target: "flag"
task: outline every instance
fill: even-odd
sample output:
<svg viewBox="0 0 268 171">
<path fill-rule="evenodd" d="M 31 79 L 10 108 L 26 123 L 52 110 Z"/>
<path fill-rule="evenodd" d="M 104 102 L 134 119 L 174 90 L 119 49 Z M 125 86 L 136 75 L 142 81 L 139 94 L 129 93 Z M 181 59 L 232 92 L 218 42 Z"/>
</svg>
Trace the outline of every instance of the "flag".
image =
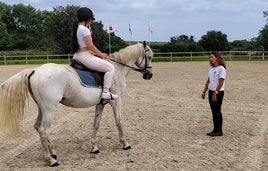
<svg viewBox="0 0 268 171">
<path fill-rule="evenodd" d="M 149 23 L 148 28 L 149 31 L 152 35 L 153 33 L 153 29 L 152 31 L 151 27 Z"/>
<path fill-rule="evenodd" d="M 130 24 L 129 25 L 129 31 L 132 36 L 132 32 Z"/>
<path fill-rule="evenodd" d="M 117 31 L 113 26 L 109 25 L 109 32 L 112 33 L 113 33 Z"/>
</svg>

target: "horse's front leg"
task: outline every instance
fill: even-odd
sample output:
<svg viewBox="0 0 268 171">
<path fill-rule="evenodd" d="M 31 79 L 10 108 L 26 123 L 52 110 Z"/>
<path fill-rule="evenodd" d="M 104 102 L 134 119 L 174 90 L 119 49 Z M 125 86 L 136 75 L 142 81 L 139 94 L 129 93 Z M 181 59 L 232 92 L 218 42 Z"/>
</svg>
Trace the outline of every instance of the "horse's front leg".
<svg viewBox="0 0 268 171">
<path fill-rule="evenodd" d="M 121 121 L 121 99 L 119 99 L 110 103 L 112 107 L 114 114 L 114 116 L 117 128 L 118 128 L 119 133 L 119 137 L 120 141 L 123 145 L 123 149 L 126 150 L 132 149 L 131 148 L 130 144 L 126 141 L 126 139 L 124 135 L 123 129 Z"/>
<path fill-rule="evenodd" d="M 100 122 L 102 115 L 104 107 L 104 104 L 98 104 L 97 106 L 96 104 L 95 112 L 95 116 L 93 126 L 93 130 L 91 138 L 92 149 L 91 152 L 92 153 L 96 154 L 99 153 L 99 150 L 96 144 L 96 135 L 99 128 Z"/>
</svg>

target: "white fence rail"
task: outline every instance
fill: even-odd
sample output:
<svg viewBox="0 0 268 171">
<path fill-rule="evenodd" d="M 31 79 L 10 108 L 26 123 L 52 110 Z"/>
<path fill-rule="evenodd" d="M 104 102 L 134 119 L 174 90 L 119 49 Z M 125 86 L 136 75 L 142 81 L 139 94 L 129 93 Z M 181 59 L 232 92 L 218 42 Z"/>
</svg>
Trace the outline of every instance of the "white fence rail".
<svg viewBox="0 0 268 171">
<path fill-rule="evenodd" d="M 8 56 L 4 55 L 5 56 L 0 56 L 0 65 L 15 64 L 37 64 L 53 62 L 54 63 L 66 63 L 70 62 L 71 57 L 72 58 L 73 54 L 51 55 L 29 55 L 25 54 L 27 55 Z M 156 60 L 173 61 L 197 61 L 207 59 L 208 57 L 209 52 L 167 52 L 165 53 L 161 52 L 156 52 L 158 53 L 154 53 L 154 59 Z M 230 61 L 235 60 L 268 60 L 268 51 L 222 51 L 221 53 L 225 59 Z"/>
<path fill-rule="evenodd" d="M 9 56 L 3 55 L 5 56 L 0 56 L 0 64 L 5 64 L 3 65 L 12 64 L 30 64 L 47 63 L 51 63 L 49 62 L 55 63 L 59 62 L 60 63 L 65 62 L 63 61 L 69 62 L 73 55 L 73 54 L 52 55 L 29 55 L 25 54 L 27 55 L 21 55 Z"/>
<path fill-rule="evenodd" d="M 226 60 L 232 61 L 233 60 L 268 60 L 268 51 L 222 51 L 221 53 L 225 59 Z M 154 53 L 154 58 L 158 58 L 165 59 L 169 61 L 175 61 L 180 59 L 183 60 L 193 61 L 196 60 L 201 60 L 207 58 L 208 58 L 209 52 L 168 52 L 164 53 L 160 52 L 161 53 Z"/>
</svg>

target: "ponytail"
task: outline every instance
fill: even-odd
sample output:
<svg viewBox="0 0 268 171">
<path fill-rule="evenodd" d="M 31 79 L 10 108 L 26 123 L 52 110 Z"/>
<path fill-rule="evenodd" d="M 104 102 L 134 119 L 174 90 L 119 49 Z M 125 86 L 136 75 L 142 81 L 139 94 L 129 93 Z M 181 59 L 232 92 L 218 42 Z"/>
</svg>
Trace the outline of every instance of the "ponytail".
<svg viewBox="0 0 268 171">
<path fill-rule="evenodd" d="M 71 43 L 72 49 L 74 53 L 78 51 L 79 47 L 77 36 L 78 22 L 79 21 L 75 21 L 73 26 L 72 35 L 72 39 Z"/>
</svg>

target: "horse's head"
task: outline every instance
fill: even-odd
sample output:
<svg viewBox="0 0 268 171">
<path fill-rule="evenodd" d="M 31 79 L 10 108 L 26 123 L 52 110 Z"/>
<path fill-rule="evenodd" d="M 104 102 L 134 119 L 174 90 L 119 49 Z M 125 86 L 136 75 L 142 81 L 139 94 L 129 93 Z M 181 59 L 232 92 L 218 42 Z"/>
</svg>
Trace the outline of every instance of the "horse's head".
<svg viewBox="0 0 268 171">
<path fill-rule="evenodd" d="M 139 72 L 143 74 L 143 78 L 148 80 L 152 78 L 153 74 L 152 71 L 152 67 L 151 62 L 152 64 L 153 53 L 149 46 L 148 47 L 146 43 L 144 40 L 143 44 L 137 43 L 139 44 L 131 45 L 121 50 L 118 52 L 114 52 L 116 53 L 111 54 L 109 59 L 114 62 L 124 67 L 128 67 L 130 69 L 128 70 L 133 70 Z M 135 65 L 138 67 L 133 67 L 133 65 Z"/>
<path fill-rule="evenodd" d="M 141 73 L 143 74 L 143 78 L 148 80 L 152 78 L 153 74 L 152 71 L 152 67 L 151 62 L 152 64 L 153 53 L 149 46 L 147 45 L 145 41 L 144 40 L 143 45 L 144 50 L 142 54 L 144 55 L 137 59 L 137 61 L 135 63 L 135 65 L 139 68 Z"/>
</svg>

